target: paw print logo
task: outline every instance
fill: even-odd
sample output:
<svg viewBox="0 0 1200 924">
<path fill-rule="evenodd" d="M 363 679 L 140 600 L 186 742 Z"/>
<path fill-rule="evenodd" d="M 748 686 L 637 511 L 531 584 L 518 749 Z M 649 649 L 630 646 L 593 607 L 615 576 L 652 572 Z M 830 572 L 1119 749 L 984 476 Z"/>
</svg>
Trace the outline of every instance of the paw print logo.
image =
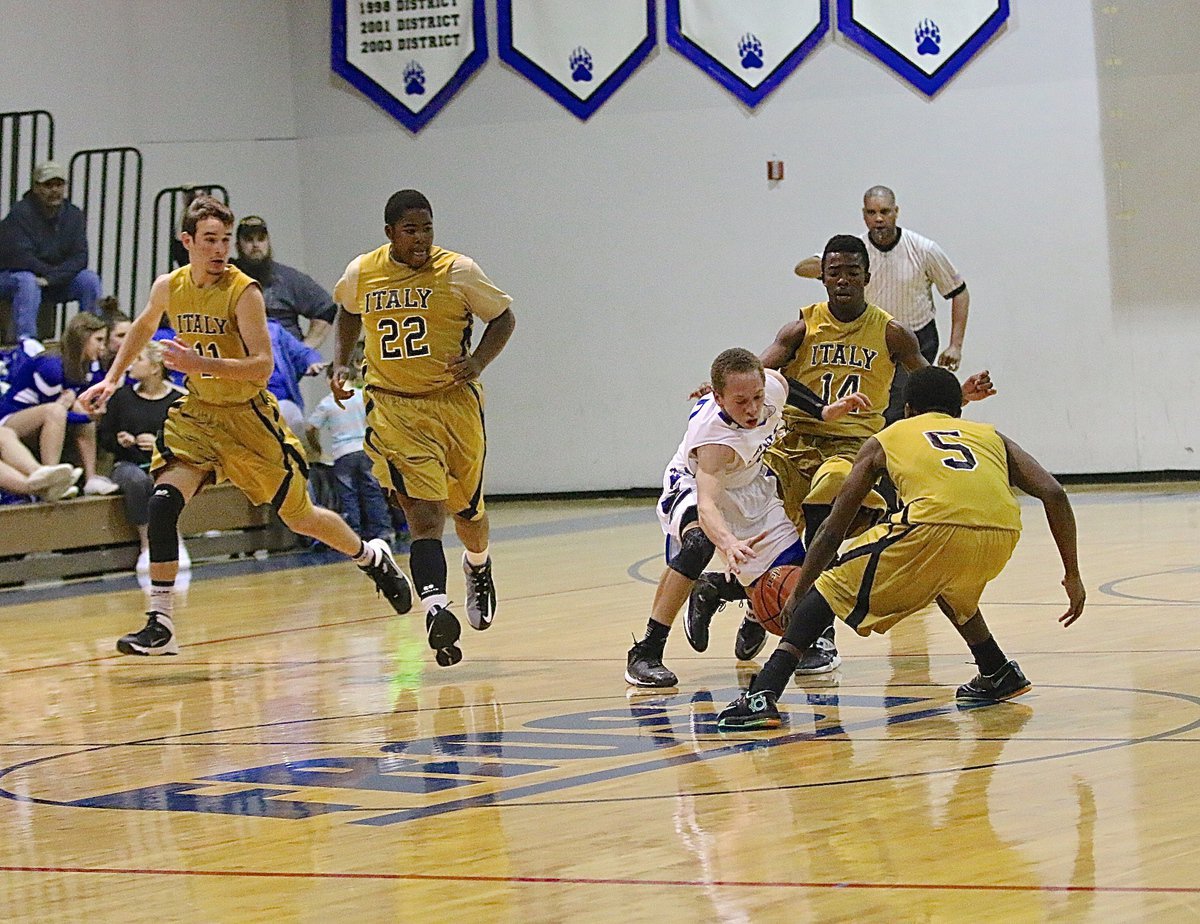
<svg viewBox="0 0 1200 924">
<path fill-rule="evenodd" d="M 593 64 L 591 54 L 582 46 L 578 46 L 572 52 L 569 58 L 569 63 L 572 73 L 572 79 L 576 82 L 588 82 L 592 80 Z"/>
<path fill-rule="evenodd" d="M 917 45 L 917 50 L 920 55 L 936 55 L 940 53 L 940 32 L 933 20 L 925 19 L 918 23 L 915 32 L 915 38 Z"/>
<path fill-rule="evenodd" d="M 406 65 L 403 75 L 405 83 L 405 91 L 406 95 L 423 95 L 425 92 L 425 71 L 417 61 L 411 61 Z"/>
<path fill-rule="evenodd" d="M 761 41 L 753 33 L 747 33 L 739 40 L 738 49 L 743 69 L 761 68 L 763 64 L 762 56 L 763 48 Z"/>
</svg>

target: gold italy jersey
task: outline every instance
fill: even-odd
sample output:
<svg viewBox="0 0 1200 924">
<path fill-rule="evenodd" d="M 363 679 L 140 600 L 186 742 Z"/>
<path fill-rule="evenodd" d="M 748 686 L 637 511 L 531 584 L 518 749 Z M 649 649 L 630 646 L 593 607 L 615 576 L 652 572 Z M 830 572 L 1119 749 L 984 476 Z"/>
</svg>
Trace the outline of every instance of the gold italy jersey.
<svg viewBox="0 0 1200 924">
<path fill-rule="evenodd" d="M 789 432 L 809 435 L 865 438 L 877 433 L 883 428 L 885 411 L 896 366 L 887 348 L 886 329 L 892 317 L 877 306 L 868 304 L 860 317 L 850 322 L 843 322 L 834 317 L 825 301 L 801 308 L 801 316 L 807 326 L 805 336 L 792 361 L 780 371 L 811 389 L 828 404 L 857 391 L 865 394 L 871 402 L 871 411 L 855 413 L 828 424 L 790 407 L 784 410 Z"/>
<path fill-rule="evenodd" d="M 941 524 L 1020 531 L 1021 523 L 1019 508 L 1011 486 L 1006 451 L 1003 441 L 992 426 L 938 412 L 924 414 L 898 421 L 874 436 L 885 451 L 887 470 L 905 507 L 892 518 L 897 523 Z"/>
<path fill-rule="evenodd" d="M 243 359 L 248 353 L 239 331 L 235 308 L 246 287 L 259 284 L 233 265 L 228 265 L 216 283 L 200 288 L 193 282 L 189 265 L 184 265 L 169 275 L 168 318 L 177 338 L 202 355 L 214 358 Z M 186 383 L 189 394 L 204 402 L 219 405 L 236 405 L 246 403 L 263 390 L 263 386 L 247 381 L 229 380 L 198 374 L 188 376 Z"/>
<path fill-rule="evenodd" d="M 348 312 L 360 315 L 365 333 L 366 385 L 408 396 L 420 396 L 438 391 L 453 383 L 446 362 L 470 351 L 474 316 L 489 322 L 509 308 L 511 298 L 493 285 L 469 257 L 434 246 L 427 262 L 417 271 L 392 259 L 390 243 L 353 260 L 335 288 L 335 300 Z"/>
</svg>

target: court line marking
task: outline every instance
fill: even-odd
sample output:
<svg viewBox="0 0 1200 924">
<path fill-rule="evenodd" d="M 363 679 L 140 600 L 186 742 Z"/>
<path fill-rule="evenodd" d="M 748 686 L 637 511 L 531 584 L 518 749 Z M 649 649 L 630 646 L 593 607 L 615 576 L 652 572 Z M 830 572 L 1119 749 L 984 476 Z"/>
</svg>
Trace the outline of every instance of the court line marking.
<svg viewBox="0 0 1200 924">
<path fill-rule="evenodd" d="M 124 868 L 0 865 L 0 872 L 71 874 L 225 877 L 232 878 L 275 878 L 319 880 L 428 881 L 493 884 L 557 884 L 617 886 L 767 888 L 804 889 L 1013 892 L 1152 894 L 1200 894 L 1199 886 L 1016 885 L 957 883 L 810 882 L 695 879 L 690 880 L 532 876 L 501 876 L 446 874 L 342 872 L 147 868 Z"/>
</svg>

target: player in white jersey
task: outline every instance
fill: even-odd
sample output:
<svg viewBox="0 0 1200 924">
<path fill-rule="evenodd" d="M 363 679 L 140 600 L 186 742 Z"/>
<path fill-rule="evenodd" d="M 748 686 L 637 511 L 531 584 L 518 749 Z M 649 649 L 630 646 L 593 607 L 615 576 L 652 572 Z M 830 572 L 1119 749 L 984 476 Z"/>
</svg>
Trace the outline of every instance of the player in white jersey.
<svg viewBox="0 0 1200 924">
<path fill-rule="evenodd" d="M 836 419 L 856 409 L 868 410 L 868 402 L 858 392 L 826 406 L 810 391 L 773 370 L 765 370 L 755 353 L 736 347 L 719 354 L 711 368 L 712 391 L 693 406 L 686 434 L 664 475 L 664 485 L 657 512 L 667 540 L 667 566 L 657 588 L 645 637 L 634 644 L 627 654 L 626 681 L 638 687 L 674 687 L 678 677 L 663 665 L 662 658 L 669 630 L 694 583 L 717 551 L 725 559 L 727 569 L 747 588 L 774 565 L 799 562 L 803 557 L 802 541 L 778 497 L 775 476 L 763 465 L 762 456 L 782 431 L 784 404 L 790 404 L 824 420 Z M 702 652 L 707 646 L 707 623 L 702 625 L 703 638 L 688 637 L 693 648 Z"/>
<path fill-rule="evenodd" d="M 899 211 L 893 191 L 886 186 L 873 186 L 864 193 L 862 215 L 868 230 L 861 237 L 867 245 L 871 275 L 865 294 L 868 302 L 878 306 L 916 334 L 921 352 L 926 360 L 954 371 L 959 368 L 970 302 L 966 284 L 941 247 L 935 242 L 908 229 L 897 226 Z M 949 345 L 940 353 L 932 286 L 951 303 L 951 328 Z M 897 366 L 885 419 L 889 424 L 903 417 L 903 390 L 908 378 L 907 370 Z M 795 268 L 796 275 L 808 278 L 820 279 L 820 255 L 803 259 Z"/>
</svg>

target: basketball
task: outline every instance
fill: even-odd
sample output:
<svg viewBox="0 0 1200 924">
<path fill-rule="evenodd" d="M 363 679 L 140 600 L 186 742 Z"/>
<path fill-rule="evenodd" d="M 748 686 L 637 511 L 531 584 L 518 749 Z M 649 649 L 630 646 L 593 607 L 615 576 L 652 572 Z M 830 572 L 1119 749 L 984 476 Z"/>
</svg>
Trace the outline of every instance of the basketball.
<svg viewBox="0 0 1200 924">
<path fill-rule="evenodd" d="M 772 568 L 757 580 L 751 588 L 749 594 L 752 612 L 757 621 L 771 634 L 782 636 L 786 628 L 787 623 L 782 611 L 792 591 L 799 581 L 801 568 L 797 566 L 784 565 Z"/>
</svg>

